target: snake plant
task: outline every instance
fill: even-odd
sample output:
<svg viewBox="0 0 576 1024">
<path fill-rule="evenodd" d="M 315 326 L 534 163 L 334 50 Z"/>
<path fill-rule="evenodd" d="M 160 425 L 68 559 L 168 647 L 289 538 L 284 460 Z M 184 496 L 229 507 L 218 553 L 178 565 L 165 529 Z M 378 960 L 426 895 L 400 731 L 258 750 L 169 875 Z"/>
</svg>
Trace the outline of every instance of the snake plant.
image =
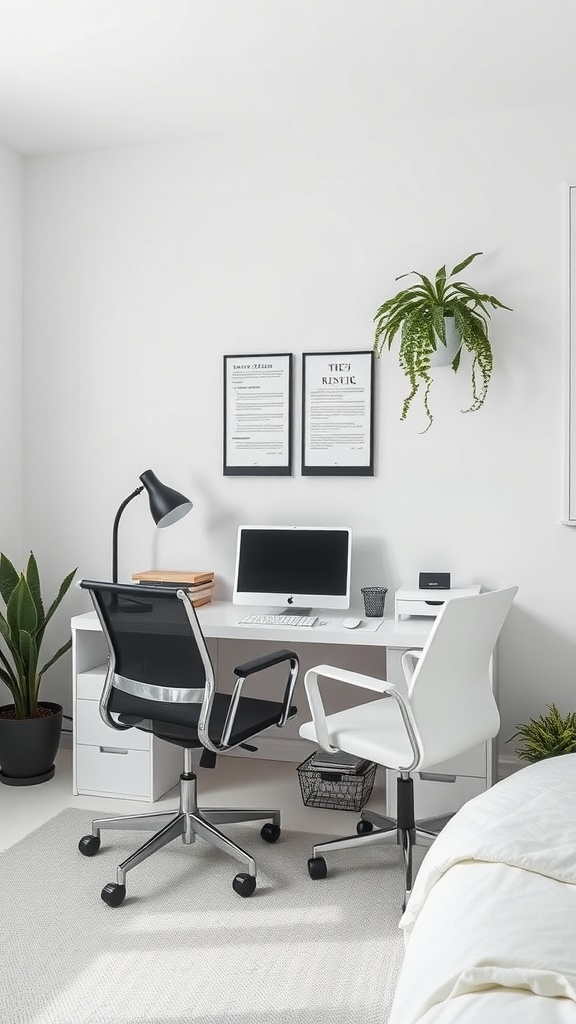
<svg viewBox="0 0 576 1024">
<path fill-rule="evenodd" d="M 400 332 L 399 364 L 410 384 L 410 391 L 403 403 L 401 420 L 406 418 L 412 402 L 422 386 L 424 408 L 428 421 L 424 433 L 433 423 L 429 400 L 431 384 L 430 360 L 439 343 L 446 345 L 446 317 L 452 317 L 461 342 L 451 365 L 455 373 L 461 365 L 462 349 L 466 349 L 472 356 L 471 376 L 472 401 L 469 407 L 460 411 L 471 412 L 480 409 L 486 397 L 493 366 L 493 356 L 488 334 L 489 307 L 511 309 L 493 296 L 479 291 L 462 281 L 452 279 L 467 268 L 481 252 L 475 252 L 459 263 L 447 275 L 446 266 L 439 267 L 433 280 L 415 270 L 401 275 L 396 280 L 415 275 L 419 280 L 387 300 L 379 307 L 374 318 L 375 327 L 374 350 L 379 357 L 385 345 L 390 349 L 396 335 Z"/>
<path fill-rule="evenodd" d="M 19 719 L 36 717 L 38 712 L 38 694 L 43 674 L 71 648 L 71 638 L 40 668 L 38 667 L 40 650 L 47 625 L 71 585 L 76 569 L 69 573 L 60 585 L 58 594 L 45 612 L 42 595 L 38 567 L 34 554 L 30 552 L 25 573 L 19 573 L 4 553 L 0 554 L 0 594 L 6 606 L 4 615 L 0 611 L 0 637 L 3 641 L 0 651 L 0 678 L 6 685 L 11 693 L 14 704 L 14 717 Z"/>
</svg>

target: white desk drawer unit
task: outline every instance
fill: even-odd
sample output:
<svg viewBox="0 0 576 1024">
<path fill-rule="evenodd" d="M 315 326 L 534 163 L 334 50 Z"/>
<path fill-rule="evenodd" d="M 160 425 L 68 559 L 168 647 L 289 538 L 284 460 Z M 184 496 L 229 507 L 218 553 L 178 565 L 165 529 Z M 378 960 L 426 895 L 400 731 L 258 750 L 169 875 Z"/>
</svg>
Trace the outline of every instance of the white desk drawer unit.
<svg viewBox="0 0 576 1024">
<path fill-rule="evenodd" d="M 106 675 L 107 663 L 89 665 L 90 661 L 99 660 L 105 655 L 104 639 L 101 633 L 75 630 L 73 634 L 74 694 L 74 753 L 73 792 L 77 794 L 154 801 L 177 784 L 182 765 L 181 749 L 137 728 L 119 732 L 107 726 L 100 716 L 99 703 Z M 87 666 L 84 671 L 77 671 L 79 666 Z"/>
<path fill-rule="evenodd" d="M 427 773 L 413 773 L 415 814 L 417 820 L 453 814 L 467 801 L 485 791 L 486 787 L 486 778 L 448 775 L 426 772 Z M 396 772 L 386 771 L 386 814 L 391 817 L 396 817 L 397 799 Z"/>
<path fill-rule="evenodd" d="M 150 750 L 136 750 L 112 745 L 108 746 L 86 745 L 78 743 L 76 752 L 77 762 L 77 779 L 78 793 L 119 796 L 145 800 L 150 799 Z"/>
<path fill-rule="evenodd" d="M 76 731 L 77 743 L 82 744 L 109 748 L 150 750 L 150 734 L 144 732 L 137 729 L 131 729 L 124 732 L 112 730 L 102 719 L 99 713 L 99 702 L 90 700 L 78 700 L 76 704 Z"/>
</svg>

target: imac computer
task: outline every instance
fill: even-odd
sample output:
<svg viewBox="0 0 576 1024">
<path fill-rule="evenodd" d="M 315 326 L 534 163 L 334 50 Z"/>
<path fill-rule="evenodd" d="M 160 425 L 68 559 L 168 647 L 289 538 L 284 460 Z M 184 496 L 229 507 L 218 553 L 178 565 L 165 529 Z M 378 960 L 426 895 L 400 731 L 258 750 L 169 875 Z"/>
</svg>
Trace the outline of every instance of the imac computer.
<svg viewBox="0 0 576 1024">
<path fill-rule="evenodd" d="M 281 608 L 285 611 L 302 613 L 311 609 L 347 609 L 350 604 L 350 583 L 352 531 L 349 527 L 242 526 L 238 528 L 233 599 L 235 604 Z"/>
</svg>

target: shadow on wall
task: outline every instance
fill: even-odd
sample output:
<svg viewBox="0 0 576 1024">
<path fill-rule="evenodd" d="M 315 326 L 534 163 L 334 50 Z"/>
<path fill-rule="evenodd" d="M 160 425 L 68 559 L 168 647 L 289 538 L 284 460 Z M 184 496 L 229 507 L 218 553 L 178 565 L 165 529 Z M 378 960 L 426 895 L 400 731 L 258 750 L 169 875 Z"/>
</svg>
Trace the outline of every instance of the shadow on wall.
<svg viewBox="0 0 576 1024">
<path fill-rule="evenodd" d="M 547 623 L 514 604 L 498 645 L 497 675 L 498 679 L 498 701 L 502 722 L 498 743 L 500 758 L 514 758 L 517 741 L 507 742 L 517 724 L 539 716 L 554 702 L 563 714 L 576 709 L 576 631 L 572 634 L 562 633 Z"/>
<path fill-rule="evenodd" d="M 351 607 L 363 608 L 363 597 L 360 588 L 370 586 L 387 588 L 388 592 L 385 599 L 385 614 L 389 615 L 393 609 L 394 593 L 398 585 L 393 581 L 394 575 L 388 557 L 384 550 L 383 538 L 372 536 L 359 536 L 353 532 L 352 570 L 351 577 Z"/>
<path fill-rule="evenodd" d="M 253 517 L 237 505 L 232 506 L 228 503 L 224 503 L 217 495 L 206 478 L 196 477 L 193 486 L 194 513 L 202 518 L 202 529 L 209 537 L 211 542 L 218 551 L 218 564 L 204 567 L 214 569 L 216 576 L 215 598 L 222 600 L 231 600 L 235 560 L 237 528 L 241 522 L 249 522 Z"/>
</svg>

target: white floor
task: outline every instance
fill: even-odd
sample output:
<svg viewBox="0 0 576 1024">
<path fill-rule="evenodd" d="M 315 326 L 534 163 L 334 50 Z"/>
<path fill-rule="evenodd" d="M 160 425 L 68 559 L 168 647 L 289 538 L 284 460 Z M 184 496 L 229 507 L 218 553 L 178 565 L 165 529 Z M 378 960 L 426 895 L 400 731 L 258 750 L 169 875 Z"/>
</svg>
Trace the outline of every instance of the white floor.
<svg viewBox="0 0 576 1024">
<path fill-rule="evenodd" d="M 249 757 L 220 756 L 215 770 L 197 768 L 199 805 L 280 808 L 283 827 L 291 830 L 309 832 L 312 846 L 315 834 L 342 836 L 355 834 L 359 813 L 327 810 L 305 806 L 302 801 L 296 764 Z M 57 756 L 55 777 L 50 781 L 36 786 L 20 787 L 0 786 L 0 850 L 8 848 L 65 808 L 74 807 L 93 809 L 99 814 L 126 814 L 174 808 L 178 805 L 177 789 L 173 790 L 153 804 L 141 801 L 130 801 L 72 795 L 72 751 L 63 747 Z M 384 814 L 384 771 L 379 769 L 369 805 Z"/>
</svg>

